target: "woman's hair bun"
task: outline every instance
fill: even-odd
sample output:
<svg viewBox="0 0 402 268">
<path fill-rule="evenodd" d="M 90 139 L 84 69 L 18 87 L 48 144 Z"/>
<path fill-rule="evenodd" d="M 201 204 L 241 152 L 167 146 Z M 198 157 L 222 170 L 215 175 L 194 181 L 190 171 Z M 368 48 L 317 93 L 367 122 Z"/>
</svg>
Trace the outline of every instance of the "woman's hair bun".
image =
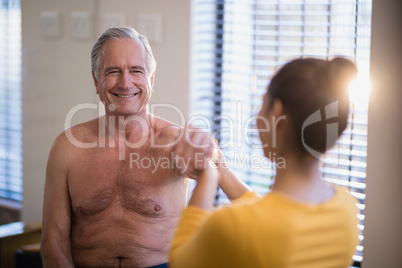
<svg viewBox="0 0 402 268">
<path fill-rule="evenodd" d="M 304 58 L 296 59 L 284 65 L 274 76 L 269 84 L 268 91 L 271 101 L 278 99 L 283 103 L 284 109 L 292 122 L 294 142 L 299 152 L 304 153 L 308 153 L 307 146 L 320 153 L 325 153 L 328 149 L 334 145 L 338 138 L 347 127 L 349 111 L 349 84 L 357 76 L 357 68 L 353 62 L 345 58 L 340 57 L 336 57 L 331 60 L 326 60 L 315 58 Z M 320 120 L 306 126 L 304 124 L 310 117 L 318 111 L 323 115 L 327 116 L 326 107 L 336 107 L 336 111 L 324 120 Z M 328 135 L 328 123 L 337 125 L 337 135 Z"/>
<path fill-rule="evenodd" d="M 357 69 L 354 63 L 347 59 L 339 57 L 337 57 L 328 62 L 328 67 L 327 72 L 329 81 L 328 82 L 329 88 L 333 93 L 334 95 L 339 97 L 343 95 L 348 96 L 348 87 L 351 81 L 356 77 L 357 73 Z"/>
</svg>

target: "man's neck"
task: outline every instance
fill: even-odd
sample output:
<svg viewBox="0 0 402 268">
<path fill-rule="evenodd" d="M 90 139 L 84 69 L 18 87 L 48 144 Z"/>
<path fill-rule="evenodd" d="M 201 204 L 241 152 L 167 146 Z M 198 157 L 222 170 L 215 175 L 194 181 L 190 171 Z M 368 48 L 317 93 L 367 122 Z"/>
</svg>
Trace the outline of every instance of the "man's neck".
<svg viewBox="0 0 402 268">
<path fill-rule="evenodd" d="M 114 140 L 119 143 L 138 143 L 149 137 L 154 131 L 152 123 L 152 116 L 147 109 L 143 109 L 142 111 L 136 114 L 130 115 L 119 115 L 114 113 L 106 112 L 105 116 L 101 117 L 99 120 L 100 123 L 99 128 L 100 135 L 106 137 L 110 140 Z"/>
</svg>

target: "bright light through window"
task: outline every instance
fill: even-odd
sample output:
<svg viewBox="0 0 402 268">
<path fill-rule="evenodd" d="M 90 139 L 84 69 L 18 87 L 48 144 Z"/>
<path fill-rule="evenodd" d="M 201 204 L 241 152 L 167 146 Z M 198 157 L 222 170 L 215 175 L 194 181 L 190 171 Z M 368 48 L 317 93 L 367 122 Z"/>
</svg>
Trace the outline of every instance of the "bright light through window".
<svg viewBox="0 0 402 268">
<path fill-rule="evenodd" d="M 362 69 L 361 71 L 360 69 L 357 78 L 353 81 L 351 83 L 349 87 L 349 93 L 350 101 L 351 101 L 356 104 L 367 104 L 369 100 L 370 90 L 370 81 L 369 74 L 368 70 L 366 70 Z"/>
</svg>

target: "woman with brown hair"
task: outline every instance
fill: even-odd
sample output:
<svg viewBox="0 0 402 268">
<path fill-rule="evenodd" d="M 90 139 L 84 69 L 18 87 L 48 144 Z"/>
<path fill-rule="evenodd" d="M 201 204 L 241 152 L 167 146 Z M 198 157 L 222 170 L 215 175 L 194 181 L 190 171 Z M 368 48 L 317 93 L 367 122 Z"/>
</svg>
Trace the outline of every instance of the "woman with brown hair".
<svg viewBox="0 0 402 268">
<path fill-rule="evenodd" d="M 277 167 L 275 180 L 270 193 L 262 197 L 244 187 L 242 194 L 232 206 L 211 212 L 217 185 L 225 184 L 225 178 L 218 178 L 216 171 L 213 167 L 208 167 L 199 178 L 188 207 L 183 211 L 170 253 L 170 268 L 259 267 L 304 267 L 308 268 L 347 267 L 352 263 L 352 258 L 358 243 L 357 215 L 356 199 L 344 188 L 330 184 L 322 180 L 319 168 L 321 155 L 333 146 L 346 127 L 349 109 L 348 85 L 356 75 L 357 69 L 353 63 L 343 58 L 335 58 L 329 61 L 311 58 L 293 60 L 282 67 L 274 76 L 269 84 L 257 122 L 265 156 L 273 160 L 283 158 L 285 164 Z M 230 196 L 232 190 L 230 185 L 224 185 L 223 190 Z"/>
</svg>

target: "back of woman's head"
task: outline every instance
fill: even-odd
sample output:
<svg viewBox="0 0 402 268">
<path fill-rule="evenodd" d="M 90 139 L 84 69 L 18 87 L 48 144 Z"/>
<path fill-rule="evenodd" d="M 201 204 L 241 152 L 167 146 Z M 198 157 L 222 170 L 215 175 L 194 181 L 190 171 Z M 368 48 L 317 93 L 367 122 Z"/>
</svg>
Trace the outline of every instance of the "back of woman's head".
<svg viewBox="0 0 402 268">
<path fill-rule="evenodd" d="M 349 110 L 349 100 L 348 87 L 350 83 L 355 77 L 357 73 L 357 69 L 353 63 L 346 59 L 337 57 L 330 61 L 312 58 L 297 59 L 290 62 L 283 66 L 273 77 L 268 88 L 268 92 L 272 104 L 275 99 L 279 99 L 283 104 L 284 110 L 293 129 L 294 143 L 298 152 L 304 154 L 310 152 L 311 154 L 311 149 L 322 154 L 334 145 L 340 135 L 346 129 Z"/>
</svg>

